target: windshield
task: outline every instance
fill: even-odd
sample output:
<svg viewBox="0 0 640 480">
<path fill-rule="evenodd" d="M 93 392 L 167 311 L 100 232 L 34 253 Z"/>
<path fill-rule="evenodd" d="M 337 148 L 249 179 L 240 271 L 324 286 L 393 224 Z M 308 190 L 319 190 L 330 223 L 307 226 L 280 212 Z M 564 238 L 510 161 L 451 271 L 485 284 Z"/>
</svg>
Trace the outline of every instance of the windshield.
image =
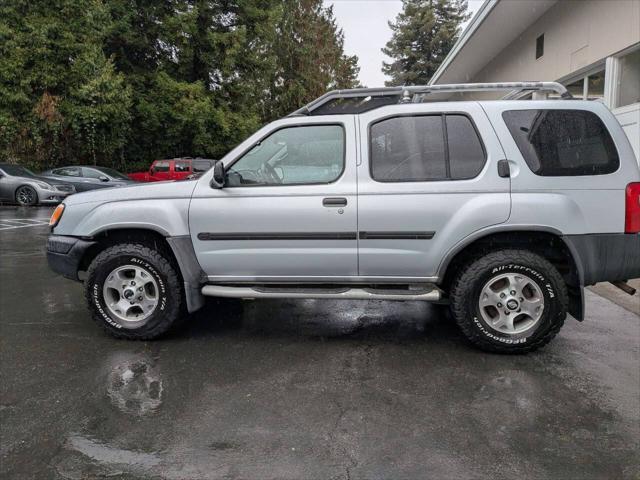
<svg viewBox="0 0 640 480">
<path fill-rule="evenodd" d="M 106 167 L 94 167 L 98 170 L 106 174 L 111 177 L 116 179 L 129 180 L 129 178 L 123 174 L 114 169 Z"/>
<path fill-rule="evenodd" d="M 5 164 L 0 167 L 5 173 L 11 176 L 36 177 L 35 174 L 29 170 L 21 166 L 17 165 L 11 165 Z"/>
</svg>

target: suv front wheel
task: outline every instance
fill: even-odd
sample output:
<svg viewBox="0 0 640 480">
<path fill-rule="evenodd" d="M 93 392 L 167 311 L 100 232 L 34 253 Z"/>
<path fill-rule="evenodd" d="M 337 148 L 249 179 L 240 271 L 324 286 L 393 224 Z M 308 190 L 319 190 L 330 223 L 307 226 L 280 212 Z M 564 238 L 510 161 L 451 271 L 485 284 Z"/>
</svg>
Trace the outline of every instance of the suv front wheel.
<svg viewBox="0 0 640 480">
<path fill-rule="evenodd" d="M 185 316 L 183 311 L 184 299 L 178 275 L 167 255 L 141 244 L 118 244 L 106 249 L 96 256 L 88 270 L 85 285 L 85 295 L 93 318 L 111 335 L 120 338 L 147 340 L 159 337 L 177 324 Z"/>
<path fill-rule="evenodd" d="M 543 257 L 526 250 L 503 250 L 493 252 L 480 257 L 459 273 L 452 285 L 450 296 L 452 314 L 465 336 L 476 346 L 487 351 L 506 353 L 527 353 L 547 344 L 560 330 L 567 314 L 568 294 L 564 281 L 555 267 Z"/>
</svg>

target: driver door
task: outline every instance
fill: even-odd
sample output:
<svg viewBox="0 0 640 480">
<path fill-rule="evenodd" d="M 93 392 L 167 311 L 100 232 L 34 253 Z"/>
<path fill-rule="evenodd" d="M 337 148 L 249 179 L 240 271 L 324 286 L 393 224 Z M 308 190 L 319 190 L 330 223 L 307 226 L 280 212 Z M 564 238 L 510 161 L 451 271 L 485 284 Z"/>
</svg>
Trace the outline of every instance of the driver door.
<svg viewBox="0 0 640 480">
<path fill-rule="evenodd" d="M 210 186 L 212 171 L 204 175 L 197 184 L 191 203 L 189 215 L 190 232 L 198 260 L 211 281 L 255 282 L 300 281 L 330 281 L 338 278 L 357 276 L 357 234 L 356 155 L 355 121 L 353 116 L 342 115 L 324 118 L 320 123 L 312 117 L 287 118 L 270 124 L 252 136 L 222 159 L 227 175 L 225 188 L 215 189 Z"/>
</svg>

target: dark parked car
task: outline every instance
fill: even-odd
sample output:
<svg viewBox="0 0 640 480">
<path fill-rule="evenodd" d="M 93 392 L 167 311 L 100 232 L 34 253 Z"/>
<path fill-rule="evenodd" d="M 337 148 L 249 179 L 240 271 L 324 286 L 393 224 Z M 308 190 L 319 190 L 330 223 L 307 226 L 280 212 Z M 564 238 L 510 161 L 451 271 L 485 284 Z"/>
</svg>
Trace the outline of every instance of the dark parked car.
<svg viewBox="0 0 640 480">
<path fill-rule="evenodd" d="M 12 202 L 26 206 L 41 204 L 54 204 L 58 203 L 76 191 L 75 187 L 67 182 L 61 181 L 55 181 L 49 178 L 39 177 L 29 170 L 21 166 L 12 164 L 0 163 L 0 201 Z"/>
<path fill-rule="evenodd" d="M 78 192 L 103 188 L 115 187 L 119 187 L 135 183 L 125 175 L 111 168 L 98 166 L 67 166 L 52 169 L 42 172 L 41 176 L 56 180 L 62 180 L 75 186 Z"/>
</svg>

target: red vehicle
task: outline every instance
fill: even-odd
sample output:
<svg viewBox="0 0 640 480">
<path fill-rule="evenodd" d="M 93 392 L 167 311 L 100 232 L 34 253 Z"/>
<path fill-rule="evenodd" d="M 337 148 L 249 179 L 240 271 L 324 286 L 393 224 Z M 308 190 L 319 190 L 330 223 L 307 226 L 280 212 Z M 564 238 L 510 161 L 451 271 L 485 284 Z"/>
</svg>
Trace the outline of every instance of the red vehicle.
<svg viewBox="0 0 640 480">
<path fill-rule="evenodd" d="M 129 173 L 127 177 L 139 182 L 149 182 L 173 180 L 181 180 L 192 176 L 197 177 L 213 166 L 216 160 L 200 158 L 174 158 L 176 159 L 156 160 L 150 165 L 149 171 Z"/>
</svg>

